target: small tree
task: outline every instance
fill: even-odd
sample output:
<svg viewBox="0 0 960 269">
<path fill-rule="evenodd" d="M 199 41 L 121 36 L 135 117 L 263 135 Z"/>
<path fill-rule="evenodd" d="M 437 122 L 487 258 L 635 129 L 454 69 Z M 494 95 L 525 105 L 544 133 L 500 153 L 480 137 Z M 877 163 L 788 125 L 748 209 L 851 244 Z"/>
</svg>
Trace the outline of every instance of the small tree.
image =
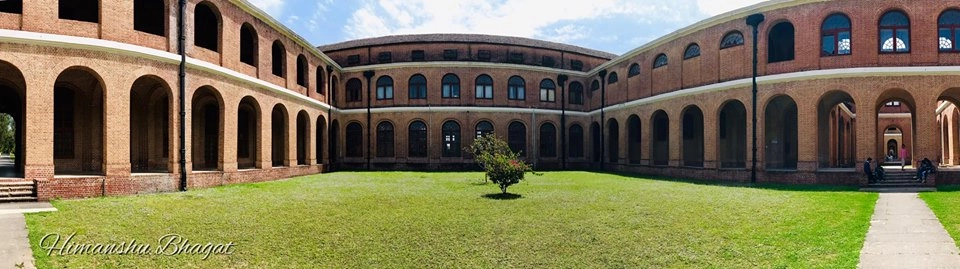
<svg viewBox="0 0 960 269">
<path fill-rule="evenodd" d="M 493 135 L 485 135 L 476 139 L 470 147 L 470 151 L 474 154 L 476 163 L 485 170 L 485 176 L 494 183 L 498 184 L 503 194 L 507 194 L 507 188 L 512 185 L 518 183 L 524 179 L 525 173 L 529 172 L 533 173 L 532 168 L 527 164 L 521 160 L 519 154 L 512 151 L 504 140 L 498 138 Z"/>
</svg>

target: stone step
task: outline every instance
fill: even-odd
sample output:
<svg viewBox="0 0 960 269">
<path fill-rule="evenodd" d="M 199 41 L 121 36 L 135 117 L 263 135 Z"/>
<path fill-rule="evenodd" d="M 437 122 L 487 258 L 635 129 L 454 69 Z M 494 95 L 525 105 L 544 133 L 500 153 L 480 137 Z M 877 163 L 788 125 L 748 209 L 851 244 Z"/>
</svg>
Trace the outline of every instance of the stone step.
<svg viewBox="0 0 960 269">
<path fill-rule="evenodd" d="M 23 202 L 34 202 L 38 200 L 37 197 L 31 196 L 17 196 L 15 197 L 0 197 L 0 203 L 4 203 Z"/>
<path fill-rule="evenodd" d="M 28 190 L 24 191 L 0 191 L 0 197 L 6 197 L 25 196 L 32 196 L 33 194 L 33 190 Z"/>
<path fill-rule="evenodd" d="M 0 187 L 15 186 L 33 186 L 35 182 L 31 181 L 0 181 Z"/>
<path fill-rule="evenodd" d="M 0 193 L 4 192 L 5 191 L 15 191 L 30 190 L 30 191 L 34 190 L 34 186 L 30 185 L 23 185 L 21 186 L 0 186 Z"/>
<path fill-rule="evenodd" d="M 906 193 L 917 192 L 934 192 L 938 189 L 931 187 L 877 187 L 871 186 L 869 187 L 861 188 L 860 191 L 863 192 L 888 192 L 886 193 L 895 192 L 902 192 Z"/>
</svg>

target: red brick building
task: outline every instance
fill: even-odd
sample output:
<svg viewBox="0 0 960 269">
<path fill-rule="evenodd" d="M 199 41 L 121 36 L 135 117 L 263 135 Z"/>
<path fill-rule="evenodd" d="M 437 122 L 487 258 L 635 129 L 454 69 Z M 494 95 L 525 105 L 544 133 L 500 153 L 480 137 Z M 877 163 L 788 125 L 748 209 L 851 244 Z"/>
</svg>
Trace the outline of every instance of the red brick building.
<svg viewBox="0 0 960 269">
<path fill-rule="evenodd" d="M 761 12 L 767 19 L 758 26 L 757 171 L 759 182 L 866 184 L 858 168 L 867 157 L 893 162 L 900 156 L 887 156 L 891 147 L 907 147 L 909 164 L 926 157 L 943 166 L 931 184 L 955 183 L 960 176 L 948 167 L 960 164 L 959 112 L 955 104 L 960 100 L 960 1 L 840 0 L 771 1 L 713 17 L 677 31 L 619 56 L 573 46 L 522 38 L 476 35 L 409 35 L 356 40 L 317 48 L 244 0 L 188 0 L 181 15 L 177 0 L 102 1 L 88 0 L 0 1 L 0 112 L 14 116 L 17 126 L 17 155 L 13 180 L 33 182 L 38 199 L 65 198 L 170 191 L 183 187 L 180 177 L 187 174 L 186 188 L 285 178 L 336 169 L 457 169 L 469 167 L 473 159 L 462 150 L 479 134 L 492 133 L 505 139 L 539 169 L 598 169 L 727 181 L 750 181 L 751 155 L 753 29 L 745 23 L 746 16 Z M 185 37 L 183 84 L 181 95 L 179 36 Z"/>
</svg>

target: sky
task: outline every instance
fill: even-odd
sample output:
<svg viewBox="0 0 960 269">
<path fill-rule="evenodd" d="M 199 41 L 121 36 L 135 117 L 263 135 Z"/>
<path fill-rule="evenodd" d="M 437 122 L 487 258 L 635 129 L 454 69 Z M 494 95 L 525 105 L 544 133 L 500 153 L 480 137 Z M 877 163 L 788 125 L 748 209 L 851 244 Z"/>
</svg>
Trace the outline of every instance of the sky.
<svg viewBox="0 0 960 269">
<path fill-rule="evenodd" d="M 363 38 L 405 34 L 452 33 L 484 34 L 523 37 L 563 43 L 603 51 L 620 55 L 674 31 L 715 15 L 764 1 L 762 0 L 516 0 L 247 0 L 263 10 L 314 45 L 318 46 Z"/>
</svg>

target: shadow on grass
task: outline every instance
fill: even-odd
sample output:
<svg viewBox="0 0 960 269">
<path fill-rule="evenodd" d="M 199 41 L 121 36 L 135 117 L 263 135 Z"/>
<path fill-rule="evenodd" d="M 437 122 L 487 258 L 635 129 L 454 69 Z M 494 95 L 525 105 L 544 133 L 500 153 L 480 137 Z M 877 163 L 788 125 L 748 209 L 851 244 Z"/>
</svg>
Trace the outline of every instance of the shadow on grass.
<svg viewBox="0 0 960 269">
<path fill-rule="evenodd" d="M 480 196 L 487 199 L 498 200 L 512 200 L 521 199 L 522 195 L 518 194 L 506 193 L 495 193 L 491 194 L 487 194 Z"/>
</svg>

